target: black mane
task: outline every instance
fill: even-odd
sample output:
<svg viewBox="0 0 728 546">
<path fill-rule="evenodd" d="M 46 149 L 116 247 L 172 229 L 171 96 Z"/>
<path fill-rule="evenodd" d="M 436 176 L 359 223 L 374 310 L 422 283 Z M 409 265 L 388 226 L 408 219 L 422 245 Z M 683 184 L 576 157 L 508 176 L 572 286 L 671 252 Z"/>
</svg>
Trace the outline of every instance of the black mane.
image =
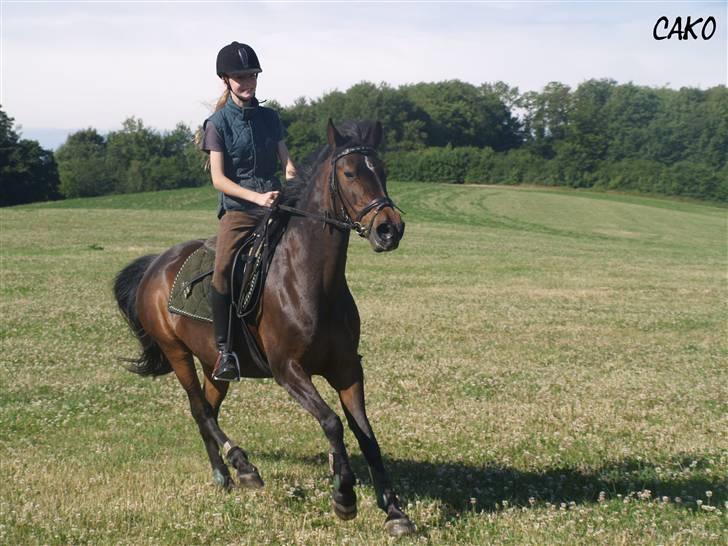
<svg viewBox="0 0 728 546">
<path fill-rule="evenodd" d="M 278 203 L 294 207 L 301 203 L 307 197 L 309 190 L 314 186 L 313 181 L 315 172 L 320 165 L 324 162 L 331 152 L 331 146 L 325 145 L 308 155 L 304 161 L 297 164 L 297 176 L 285 183 Z"/>
</svg>

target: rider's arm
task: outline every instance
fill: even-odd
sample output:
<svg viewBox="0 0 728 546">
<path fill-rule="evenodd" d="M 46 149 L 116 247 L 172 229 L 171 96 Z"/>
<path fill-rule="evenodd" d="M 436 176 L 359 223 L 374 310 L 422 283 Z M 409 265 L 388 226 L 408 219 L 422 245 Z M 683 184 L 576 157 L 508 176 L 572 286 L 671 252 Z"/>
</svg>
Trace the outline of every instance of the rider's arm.
<svg viewBox="0 0 728 546">
<path fill-rule="evenodd" d="M 218 190 L 230 196 L 249 201 L 261 206 L 269 207 L 274 203 L 279 192 L 276 191 L 264 193 L 260 193 L 241 187 L 224 175 L 224 161 L 223 152 L 210 150 L 210 169 L 213 186 Z"/>
<path fill-rule="evenodd" d="M 277 147 L 277 153 L 280 160 L 281 164 L 284 168 L 285 174 L 285 178 L 287 181 L 293 179 L 297 173 L 296 168 L 291 158 L 288 150 L 284 140 L 279 140 Z"/>
</svg>

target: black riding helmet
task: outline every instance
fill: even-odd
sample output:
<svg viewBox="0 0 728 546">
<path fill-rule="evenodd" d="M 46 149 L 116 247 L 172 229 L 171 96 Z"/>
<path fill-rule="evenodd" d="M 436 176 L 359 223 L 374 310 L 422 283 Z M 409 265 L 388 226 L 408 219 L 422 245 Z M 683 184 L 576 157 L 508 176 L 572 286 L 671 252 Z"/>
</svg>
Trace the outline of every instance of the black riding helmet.
<svg viewBox="0 0 728 546">
<path fill-rule="evenodd" d="M 262 72 L 258 58 L 254 50 L 248 45 L 234 41 L 221 49 L 217 55 L 216 68 L 218 77 L 222 78 L 225 75 L 232 76 L 240 74 L 255 73 Z"/>
</svg>

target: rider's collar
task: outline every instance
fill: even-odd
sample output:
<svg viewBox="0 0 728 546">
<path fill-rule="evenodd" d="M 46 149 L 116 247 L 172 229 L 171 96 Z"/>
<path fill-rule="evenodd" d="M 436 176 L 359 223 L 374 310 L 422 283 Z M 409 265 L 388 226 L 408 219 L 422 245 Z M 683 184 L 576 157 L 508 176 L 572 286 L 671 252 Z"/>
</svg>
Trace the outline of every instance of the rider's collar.
<svg viewBox="0 0 728 546">
<path fill-rule="evenodd" d="M 226 107 L 238 112 L 242 113 L 245 119 L 248 119 L 255 111 L 259 104 L 259 102 L 255 96 L 249 101 L 244 102 L 243 106 L 238 106 L 230 95 L 227 100 Z"/>
</svg>

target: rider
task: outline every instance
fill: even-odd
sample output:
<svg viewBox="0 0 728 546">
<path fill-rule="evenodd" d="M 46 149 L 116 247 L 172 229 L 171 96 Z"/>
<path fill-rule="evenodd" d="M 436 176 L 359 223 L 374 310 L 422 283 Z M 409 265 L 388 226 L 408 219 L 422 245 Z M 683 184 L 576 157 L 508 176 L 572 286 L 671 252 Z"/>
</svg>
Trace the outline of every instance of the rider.
<svg viewBox="0 0 728 546">
<path fill-rule="evenodd" d="M 226 89 L 218 101 L 214 113 L 204 122 L 201 148 L 209 153 L 212 184 L 219 192 L 218 216 L 220 220 L 217 237 L 215 262 L 212 280 L 211 301 L 216 345 L 219 352 L 213 373 L 215 379 L 223 381 L 240 380 L 240 370 L 237 355 L 232 351 L 231 328 L 232 321 L 230 276 L 234 254 L 242 242 L 254 229 L 257 218 L 249 213 L 258 207 L 272 207 L 278 197 L 281 185 L 275 176 L 278 158 L 284 168 L 286 181 L 296 176 L 296 170 L 284 141 L 284 130 L 276 111 L 259 105 L 255 95 L 258 77 L 262 71 L 257 55 L 249 45 L 233 42 L 219 50 L 216 63 L 217 74 L 224 82 Z"/>
</svg>

